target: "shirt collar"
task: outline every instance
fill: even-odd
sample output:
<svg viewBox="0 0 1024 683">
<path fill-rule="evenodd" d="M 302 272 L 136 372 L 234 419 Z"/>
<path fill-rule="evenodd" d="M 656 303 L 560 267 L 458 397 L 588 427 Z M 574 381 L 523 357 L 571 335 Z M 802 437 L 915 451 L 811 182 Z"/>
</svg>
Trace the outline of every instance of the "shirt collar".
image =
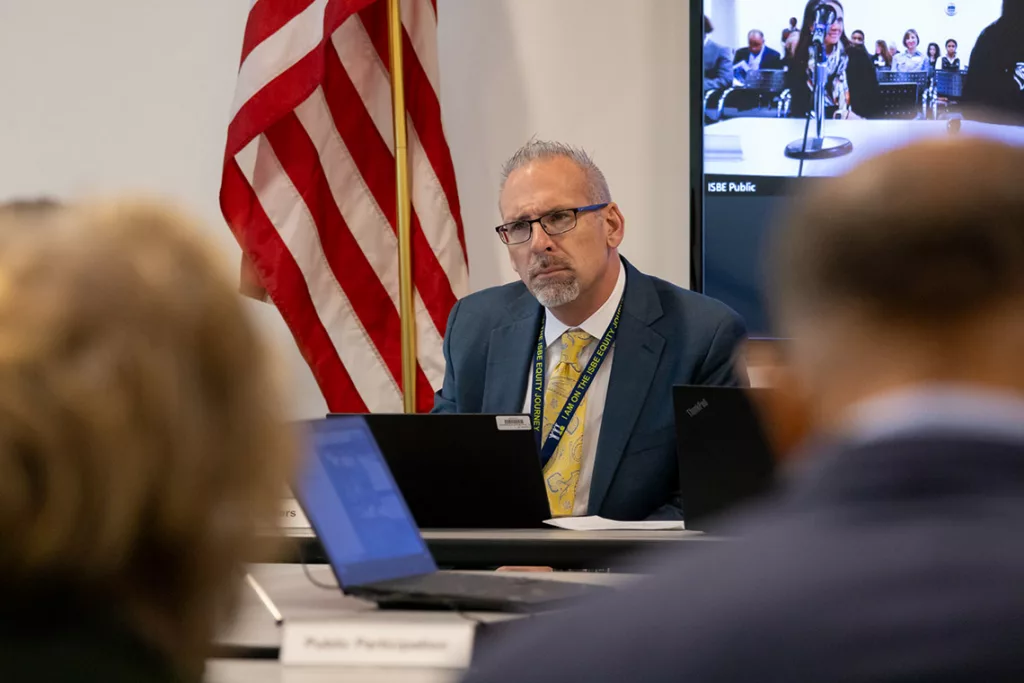
<svg viewBox="0 0 1024 683">
<path fill-rule="evenodd" d="M 843 432 L 845 436 L 857 442 L 866 442 L 925 432 L 967 433 L 1024 443 L 1024 398 L 1009 392 L 1002 392 L 969 385 L 945 384 L 929 384 L 892 392 L 862 402 L 851 409 Z"/>
<path fill-rule="evenodd" d="M 626 282 L 625 265 L 620 261 L 619 267 L 620 271 L 614 289 L 602 306 L 580 325 L 571 327 L 558 320 L 549 309 L 545 309 L 545 345 L 549 346 L 560 338 L 563 333 L 570 329 L 581 329 L 597 339 L 602 338 L 615 315 L 616 310 L 624 292 Z"/>
</svg>

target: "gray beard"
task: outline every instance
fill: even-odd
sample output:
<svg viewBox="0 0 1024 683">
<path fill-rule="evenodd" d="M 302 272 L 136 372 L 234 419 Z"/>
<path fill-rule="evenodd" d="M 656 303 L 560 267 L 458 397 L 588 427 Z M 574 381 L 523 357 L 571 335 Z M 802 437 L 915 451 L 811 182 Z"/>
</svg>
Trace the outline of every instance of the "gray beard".
<svg viewBox="0 0 1024 683">
<path fill-rule="evenodd" d="M 542 306 L 549 309 L 562 306 L 576 300 L 580 294 L 580 287 L 577 279 L 573 277 L 563 282 L 551 282 L 531 289 L 532 293 Z"/>
</svg>

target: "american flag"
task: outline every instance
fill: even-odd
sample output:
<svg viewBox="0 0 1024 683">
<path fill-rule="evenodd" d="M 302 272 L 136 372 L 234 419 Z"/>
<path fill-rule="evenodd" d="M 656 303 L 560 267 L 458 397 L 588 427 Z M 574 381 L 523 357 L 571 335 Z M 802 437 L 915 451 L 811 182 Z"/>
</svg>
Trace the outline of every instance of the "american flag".
<svg viewBox="0 0 1024 683">
<path fill-rule="evenodd" d="M 329 409 L 336 412 L 402 412 L 398 261 L 394 148 L 386 0 L 256 0 L 249 11 L 227 143 L 220 199 L 222 211 L 261 284 L 288 324 L 324 395 Z M 428 411 L 445 374 L 441 345 L 448 313 L 468 286 L 466 251 L 453 165 L 442 127 L 439 99 L 436 0 L 401 0 L 412 210 L 412 255 L 418 353 L 416 408 Z"/>
</svg>

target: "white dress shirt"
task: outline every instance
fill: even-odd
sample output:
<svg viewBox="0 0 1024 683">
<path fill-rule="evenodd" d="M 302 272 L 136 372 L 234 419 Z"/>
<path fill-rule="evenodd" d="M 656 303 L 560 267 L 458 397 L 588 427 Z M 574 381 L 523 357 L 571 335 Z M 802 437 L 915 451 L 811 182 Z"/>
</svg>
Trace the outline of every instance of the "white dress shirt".
<svg viewBox="0 0 1024 683">
<path fill-rule="evenodd" d="M 583 435 L 583 455 L 573 510 L 573 516 L 585 516 L 588 512 L 589 498 L 594 464 L 614 356 L 615 344 L 614 341 L 586 394 L 586 410 Z M 620 262 L 620 270 L 614 289 L 603 305 L 591 316 L 581 324 L 571 328 L 560 321 L 549 310 L 545 311 L 546 369 L 545 386 L 560 358 L 560 354 L 554 348 L 563 333 L 571 329 L 582 329 L 594 338 L 580 354 L 580 362 L 582 367 L 588 363 L 614 316 L 625 289 L 626 281 L 625 266 Z M 533 364 L 531 363 L 523 412 L 528 414 L 532 412 L 533 384 Z"/>
<path fill-rule="evenodd" d="M 765 53 L 766 48 L 762 47 L 761 51 L 755 55 L 751 52 L 748 58 L 747 65 L 748 71 L 759 70 L 762 59 Z"/>
</svg>

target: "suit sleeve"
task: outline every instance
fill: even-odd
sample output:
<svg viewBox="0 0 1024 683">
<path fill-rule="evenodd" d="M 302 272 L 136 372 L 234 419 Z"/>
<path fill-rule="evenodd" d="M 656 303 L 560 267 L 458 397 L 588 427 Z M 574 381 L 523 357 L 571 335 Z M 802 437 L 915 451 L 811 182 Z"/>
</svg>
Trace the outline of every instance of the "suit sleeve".
<svg viewBox="0 0 1024 683">
<path fill-rule="evenodd" d="M 764 57 L 762 58 L 761 69 L 766 69 L 773 70 L 782 68 L 782 59 L 779 53 L 766 47 Z"/>
<path fill-rule="evenodd" d="M 448 318 L 443 344 L 443 354 L 445 362 L 445 374 L 442 388 L 435 395 L 435 401 L 431 414 L 458 413 L 457 396 L 457 382 L 451 354 L 451 342 L 458 312 L 461 301 L 455 304 Z"/>
<path fill-rule="evenodd" d="M 983 106 L 987 90 L 991 87 L 991 74 L 993 66 L 993 51 L 987 30 L 981 33 L 971 53 L 969 60 L 970 74 L 964 81 L 961 102 L 977 107 Z M 977 116 L 974 108 L 968 108 L 965 118 L 972 119 Z"/>
<path fill-rule="evenodd" d="M 705 65 L 704 91 L 722 88 L 727 88 L 731 86 L 733 78 L 733 67 L 730 50 L 722 47 L 717 54 L 713 65 Z"/>
<path fill-rule="evenodd" d="M 705 358 L 698 371 L 695 383 L 712 386 L 747 386 L 749 382 L 745 365 L 740 357 L 740 346 L 746 339 L 745 325 L 736 313 L 730 311 L 720 321 L 714 333 Z"/>
</svg>

